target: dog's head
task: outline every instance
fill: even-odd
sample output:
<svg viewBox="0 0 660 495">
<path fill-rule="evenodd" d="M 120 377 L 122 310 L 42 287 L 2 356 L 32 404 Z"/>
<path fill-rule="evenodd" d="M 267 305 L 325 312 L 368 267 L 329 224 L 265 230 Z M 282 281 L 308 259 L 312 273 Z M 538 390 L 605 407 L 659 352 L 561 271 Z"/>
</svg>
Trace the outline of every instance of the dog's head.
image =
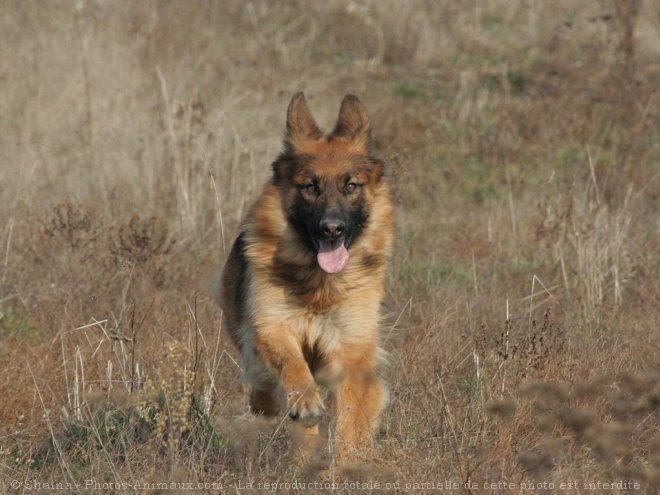
<svg viewBox="0 0 660 495">
<path fill-rule="evenodd" d="M 273 164 L 274 181 L 281 193 L 288 220 L 298 233 L 305 246 L 316 253 L 319 266 L 328 273 L 341 272 L 348 264 L 350 248 L 366 227 L 375 189 L 382 177 L 384 167 L 383 162 L 373 157 L 369 152 L 370 140 L 369 120 L 366 110 L 358 98 L 352 95 L 346 95 L 342 102 L 336 125 L 331 133 L 325 135 L 318 127 L 309 110 L 303 93 L 296 93 L 288 107 L 284 150 Z"/>
</svg>

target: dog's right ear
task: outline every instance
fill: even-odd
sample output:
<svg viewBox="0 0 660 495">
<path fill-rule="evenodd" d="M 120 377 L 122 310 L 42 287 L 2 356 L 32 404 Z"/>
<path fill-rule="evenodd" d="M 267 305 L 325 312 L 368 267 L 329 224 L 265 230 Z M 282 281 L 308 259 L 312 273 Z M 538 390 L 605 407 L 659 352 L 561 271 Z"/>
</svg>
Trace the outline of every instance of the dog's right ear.
<svg viewBox="0 0 660 495">
<path fill-rule="evenodd" d="M 318 127 L 307 105 L 305 97 L 302 92 L 297 92 L 292 98 L 287 111 L 287 115 L 285 144 L 295 153 L 296 149 L 303 148 L 308 142 L 320 139 L 323 135 L 322 131 Z"/>
<path fill-rule="evenodd" d="M 346 137 L 357 143 L 366 149 L 369 147 L 370 139 L 370 129 L 369 118 L 365 107 L 355 95 L 350 94 L 346 94 L 343 99 L 341 105 L 337 122 L 330 136 L 341 136 Z"/>
</svg>

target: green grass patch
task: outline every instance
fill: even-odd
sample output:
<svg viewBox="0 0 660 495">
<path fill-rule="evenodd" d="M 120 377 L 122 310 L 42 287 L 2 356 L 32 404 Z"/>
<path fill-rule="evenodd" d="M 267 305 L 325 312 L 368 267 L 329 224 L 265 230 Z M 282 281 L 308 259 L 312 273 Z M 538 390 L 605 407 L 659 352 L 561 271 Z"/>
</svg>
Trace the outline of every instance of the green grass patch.
<svg viewBox="0 0 660 495">
<path fill-rule="evenodd" d="M 482 27 L 486 29 L 490 29 L 504 25 L 504 20 L 501 16 L 492 14 L 487 14 L 481 16 L 480 22 Z"/>
<path fill-rule="evenodd" d="M 502 91 L 505 87 L 505 85 L 508 86 L 513 94 L 519 94 L 524 92 L 529 85 L 529 78 L 523 73 L 519 71 L 509 71 L 504 75 L 496 73 L 491 73 L 483 75 L 480 80 L 481 86 L 492 91 Z"/>
<path fill-rule="evenodd" d="M 139 406 L 119 407 L 109 402 L 80 420 L 67 420 L 53 435 L 49 434 L 44 437 L 41 447 L 32 458 L 32 467 L 41 468 L 57 461 L 57 455 L 64 455 L 77 469 L 84 469 L 90 465 L 91 460 L 99 456 L 109 456 L 115 464 L 123 462 L 129 457 L 128 448 L 148 449 L 150 445 L 158 451 L 162 450 L 168 443 L 169 430 L 159 431 L 158 420 L 167 406 L 165 399 L 161 396 L 155 403 Z M 198 402 L 193 399 L 188 410 L 187 427 L 180 430 L 180 440 L 174 443 L 182 450 L 197 449 L 201 448 L 208 453 L 224 455 L 231 449 L 231 445 L 216 431 L 207 415 L 203 413 Z"/>
<path fill-rule="evenodd" d="M 422 95 L 421 89 L 411 83 L 406 82 L 402 82 L 395 85 L 393 89 L 393 92 L 398 95 L 408 98 L 418 97 Z"/>
<path fill-rule="evenodd" d="M 479 381 L 476 375 L 469 375 L 471 376 L 456 377 L 456 385 L 459 390 L 464 394 L 470 394 L 474 392 L 478 389 Z"/>
<path fill-rule="evenodd" d="M 410 276 L 426 280 L 428 279 L 438 281 L 442 281 L 451 280 L 460 284 L 469 283 L 471 279 L 470 268 L 466 266 L 458 264 L 447 263 L 440 261 L 420 261 L 411 264 L 403 269 Z"/>
<path fill-rule="evenodd" d="M 6 338 L 11 337 L 21 340 L 25 339 L 29 343 L 36 344 L 44 330 L 32 324 L 25 313 L 14 308 L 8 307 L 0 307 L 0 337 Z"/>
<path fill-rule="evenodd" d="M 457 189 L 463 197 L 470 199 L 473 203 L 480 205 L 490 198 L 498 198 L 503 196 L 505 192 L 505 184 L 497 179 L 494 175 L 496 169 L 492 166 L 476 158 L 472 158 L 465 161 L 460 167 L 460 173 L 458 180 Z"/>
</svg>

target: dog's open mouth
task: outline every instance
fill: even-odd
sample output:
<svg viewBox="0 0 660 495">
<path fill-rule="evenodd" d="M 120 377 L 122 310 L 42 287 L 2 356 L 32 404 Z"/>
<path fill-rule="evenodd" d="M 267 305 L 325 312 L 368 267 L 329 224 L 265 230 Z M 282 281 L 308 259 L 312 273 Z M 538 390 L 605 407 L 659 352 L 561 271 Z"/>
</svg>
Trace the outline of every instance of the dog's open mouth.
<svg viewBox="0 0 660 495">
<path fill-rule="evenodd" d="M 349 259 L 349 254 L 343 238 L 331 240 L 326 239 L 318 241 L 319 247 L 317 257 L 319 265 L 325 272 L 333 274 L 340 272 L 347 266 Z"/>
</svg>

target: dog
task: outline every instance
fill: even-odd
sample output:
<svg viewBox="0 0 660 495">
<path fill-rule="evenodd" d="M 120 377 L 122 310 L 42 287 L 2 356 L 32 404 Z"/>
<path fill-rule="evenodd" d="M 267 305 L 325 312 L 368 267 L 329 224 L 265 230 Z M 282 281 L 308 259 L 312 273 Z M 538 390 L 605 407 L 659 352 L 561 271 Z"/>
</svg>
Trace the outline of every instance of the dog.
<svg viewBox="0 0 660 495">
<path fill-rule="evenodd" d="M 388 400 L 388 391 L 378 374 L 383 355 L 379 339 L 379 313 L 384 294 L 385 276 L 393 241 L 393 206 L 384 172 L 384 163 L 372 155 L 369 117 L 358 97 L 347 95 L 343 98 L 336 124 L 328 135 L 320 130 L 310 112 L 303 93 L 296 93 L 288 106 L 283 150 L 272 164 L 272 176 L 246 217 L 224 266 L 217 276 L 215 297 L 223 310 L 225 327 L 240 351 L 246 379 L 251 384 L 250 407 L 254 413 L 272 416 L 286 413 L 303 425 L 308 436 L 318 435 L 318 422 L 325 408 L 321 390 L 331 398 L 336 456 L 349 458 L 370 448 L 378 418 Z"/>
</svg>

